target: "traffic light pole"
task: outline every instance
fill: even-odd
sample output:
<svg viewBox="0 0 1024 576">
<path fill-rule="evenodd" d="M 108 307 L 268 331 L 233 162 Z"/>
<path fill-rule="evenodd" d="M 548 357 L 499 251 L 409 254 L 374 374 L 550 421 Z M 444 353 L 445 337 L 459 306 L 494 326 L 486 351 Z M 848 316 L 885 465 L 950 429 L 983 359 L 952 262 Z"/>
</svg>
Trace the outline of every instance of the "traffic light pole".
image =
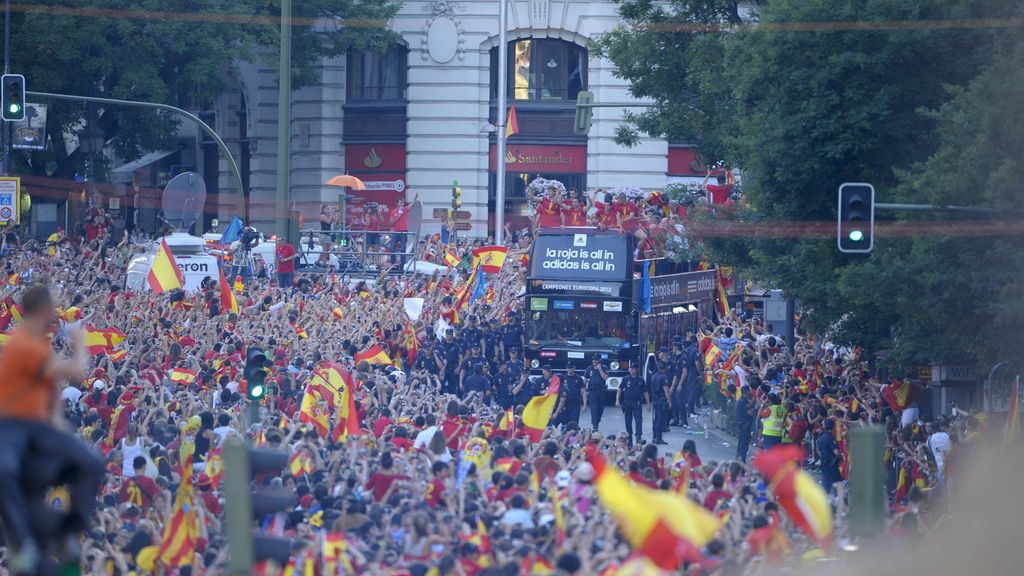
<svg viewBox="0 0 1024 576">
<path fill-rule="evenodd" d="M 278 236 L 286 238 L 289 242 L 296 242 L 295 238 L 289 238 L 288 204 L 290 180 L 291 88 L 292 0 L 282 0 L 281 7 L 279 72 L 277 166 L 275 216 Z"/>
<path fill-rule="evenodd" d="M 145 108 L 169 111 L 182 116 L 192 121 L 217 143 L 220 150 L 225 156 L 234 175 L 238 192 L 238 206 L 239 214 L 245 214 L 245 204 L 244 189 L 239 169 L 232 154 L 218 134 L 208 125 L 198 117 L 187 111 L 177 107 L 159 103 L 124 100 L 39 92 L 25 91 L 26 96 L 54 99 L 97 103 L 102 104 Z"/>
<path fill-rule="evenodd" d="M 506 153 L 507 109 L 507 69 L 508 65 L 507 50 L 507 0 L 499 0 L 498 81 L 497 124 L 495 210 L 495 243 L 500 246 L 504 243 L 506 167 L 505 157 Z"/>
<path fill-rule="evenodd" d="M 876 203 L 874 205 L 876 209 L 902 211 L 931 211 L 954 212 L 980 214 L 993 215 L 1002 214 L 1003 212 L 995 209 L 980 207 L 948 206 L 928 204 L 877 203 Z"/>
</svg>

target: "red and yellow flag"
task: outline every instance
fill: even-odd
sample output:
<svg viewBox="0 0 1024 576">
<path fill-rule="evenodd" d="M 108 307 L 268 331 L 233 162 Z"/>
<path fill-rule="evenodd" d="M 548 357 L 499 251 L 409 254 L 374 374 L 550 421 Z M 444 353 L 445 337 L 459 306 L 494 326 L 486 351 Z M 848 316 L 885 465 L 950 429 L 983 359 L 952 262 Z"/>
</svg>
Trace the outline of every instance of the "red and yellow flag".
<svg viewBox="0 0 1024 576">
<path fill-rule="evenodd" d="M 407 320 L 403 329 L 403 333 L 406 351 L 406 357 L 407 363 L 411 368 L 416 361 L 419 351 L 419 341 L 416 335 L 414 326 Z"/>
<path fill-rule="evenodd" d="M 613 464 L 609 464 L 597 450 L 588 447 L 587 456 L 595 471 L 594 484 L 602 505 L 609 510 L 618 523 L 622 534 L 635 552 L 648 558 L 661 569 L 674 571 L 685 561 L 698 559 L 700 548 L 710 541 L 721 527 L 721 520 L 683 495 L 670 491 L 655 490 L 629 482 Z"/>
<path fill-rule="evenodd" d="M 552 379 L 547 392 L 531 399 L 523 410 L 521 421 L 523 426 L 523 431 L 531 442 L 538 442 L 549 423 L 556 404 L 561 381 L 556 374 Z"/>
<path fill-rule="evenodd" d="M 341 405 L 337 413 L 335 425 L 332 435 L 332 440 L 337 443 L 349 436 L 360 434 L 361 429 L 361 424 L 357 407 L 355 401 L 355 386 L 349 373 L 342 371 L 341 374 L 344 384 L 340 391 Z"/>
<path fill-rule="evenodd" d="M 717 361 L 721 358 L 722 352 L 714 343 L 710 343 L 703 355 L 704 357 L 705 366 L 709 368 L 713 367 Z"/>
<path fill-rule="evenodd" d="M 166 243 L 162 238 L 147 278 L 148 284 L 156 294 L 175 289 L 181 289 L 184 285 L 184 279 L 181 271 L 177 265 L 173 255 Z"/>
<path fill-rule="evenodd" d="M 715 302 L 718 315 L 720 320 L 723 321 L 728 318 L 729 312 L 729 305 L 724 276 L 720 267 L 717 274 L 717 285 Z"/>
<path fill-rule="evenodd" d="M 218 284 L 220 293 L 221 307 L 221 312 L 229 312 L 237 314 L 239 313 L 239 307 L 234 294 L 223 273 L 223 269 L 219 267 L 218 269 L 219 279 Z"/>
<path fill-rule="evenodd" d="M 446 265 L 450 268 L 454 268 L 459 264 L 460 260 L 457 256 L 450 251 L 446 251 L 444 255 L 444 261 Z"/>
<path fill-rule="evenodd" d="M 325 402 L 310 382 L 306 387 L 302 399 L 300 407 L 300 421 L 312 425 L 322 439 L 327 437 L 329 430 L 329 414 Z"/>
<path fill-rule="evenodd" d="M 495 274 L 499 273 L 504 263 L 507 256 L 508 248 L 503 246 L 485 246 L 473 250 L 474 257 L 478 259 L 480 265 L 484 273 Z"/>
<path fill-rule="evenodd" d="M 181 447 L 182 459 L 182 479 L 178 489 L 172 514 L 165 524 L 158 555 L 159 563 L 169 568 L 178 568 L 192 565 L 196 551 L 196 547 L 200 534 L 198 516 L 194 502 L 194 493 L 192 484 L 194 444 L 189 443 Z"/>
<path fill-rule="evenodd" d="M 171 382 L 185 386 L 187 386 L 195 382 L 197 378 L 197 372 L 181 368 L 175 368 L 170 371 L 169 378 Z"/>
<path fill-rule="evenodd" d="M 764 477 L 769 484 L 768 489 L 797 526 L 821 546 L 827 546 L 830 542 L 833 529 L 833 518 L 831 506 L 826 493 L 810 474 L 800 469 L 797 464 L 804 456 L 802 447 L 794 445 L 780 445 L 769 450 L 758 453 L 753 462 L 754 466 Z"/>
<path fill-rule="evenodd" d="M 375 344 L 365 351 L 355 355 L 354 360 L 356 365 L 363 361 L 377 365 L 391 365 L 392 363 L 391 359 L 386 352 L 382 349 L 380 345 Z"/>
<path fill-rule="evenodd" d="M 898 382 L 894 381 L 887 386 L 883 392 L 883 397 L 886 401 L 892 407 L 894 411 L 899 412 L 906 408 L 909 402 L 911 385 L 908 380 L 903 380 Z"/>
<path fill-rule="evenodd" d="M 222 449 L 218 447 L 209 451 L 207 456 L 205 472 L 209 478 L 213 489 L 217 489 L 223 478 L 223 466 Z"/>
<path fill-rule="evenodd" d="M 506 140 L 512 136 L 519 133 L 519 125 L 515 105 L 509 106 L 509 108 L 505 125 L 505 132 L 504 136 Z"/>
<path fill-rule="evenodd" d="M 312 457 L 307 451 L 306 447 L 301 447 L 291 455 L 289 462 L 289 473 L 295 477 L 300 477 L 304 475 L 312 474 L 315 470 L 315 464 Z"/>
<path fill-rule="evenodd" d="M 111 350 L 118 344 L 124 342 L 127 338 L 125 333 L 115 328 L 98 329 L 89 324 L 85 325 L 84 339 L 86 348 L 89 353 L 95 355 L 101 354 Z"/>
<path fill-rule="evenodd" d="M 308 334 L 305 329 L 297 324 L 293 324 L 292 327 L 296 335 L 301 339 L 307 339 L 309 338 Z"/>
</svg>

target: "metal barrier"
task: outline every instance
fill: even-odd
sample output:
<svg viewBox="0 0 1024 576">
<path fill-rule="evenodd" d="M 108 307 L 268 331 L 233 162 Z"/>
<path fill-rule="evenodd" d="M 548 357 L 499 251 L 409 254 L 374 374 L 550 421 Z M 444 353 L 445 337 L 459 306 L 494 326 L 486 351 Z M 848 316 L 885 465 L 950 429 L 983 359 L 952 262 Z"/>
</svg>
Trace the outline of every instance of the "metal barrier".
<svg viewBox="0 0 1024 576">
<path fill-rule="evenodd" d="M 296 270 L 299 274 L 340 273 L 357 276 L 364 275 L 377 275 L 386 267 L 393 276 L 416 272 L 404 270 L 408 261 L 416 261 L 417 232 L 377 231 L 342 229 L 328 231 L 315 228 L 300 229 L 299 244 L 296 248 L 298 255 Z"/>
</svg>

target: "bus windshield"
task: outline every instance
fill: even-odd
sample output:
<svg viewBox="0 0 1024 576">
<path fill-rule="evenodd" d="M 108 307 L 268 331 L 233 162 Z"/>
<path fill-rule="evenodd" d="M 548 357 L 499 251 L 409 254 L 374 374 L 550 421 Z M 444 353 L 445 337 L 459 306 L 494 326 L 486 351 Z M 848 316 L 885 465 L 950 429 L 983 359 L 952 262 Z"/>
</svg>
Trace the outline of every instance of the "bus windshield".
<svg viewBox="0 0 1024 576">
<path fill-rule="evenodd" d="M 626 315 L 592 310 L 552 310 L 531 313 L 528 317 L 526 335 L 531 344 L 542 345 L 564 345 L 568 346 L 620 348 L 627 343 Z"/>
</svg>

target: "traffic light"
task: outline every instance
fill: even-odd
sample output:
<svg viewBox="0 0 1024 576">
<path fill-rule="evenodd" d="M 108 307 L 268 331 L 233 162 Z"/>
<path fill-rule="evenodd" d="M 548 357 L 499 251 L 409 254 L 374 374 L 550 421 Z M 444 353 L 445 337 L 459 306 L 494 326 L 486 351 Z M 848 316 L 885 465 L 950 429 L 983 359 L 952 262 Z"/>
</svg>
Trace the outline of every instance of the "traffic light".
<svg viewBox="0 0 1024 576">
<path fill-rule="evenodd" d="M 452 206 L 453 210 L 457 210 L 461 207 L 462 203 L 461 198 L 461 188 L 458 181 L 454 181 L 453 185 L 452 194 Z"/>
<path fill-rule="evenodd" d="M 19 74 L 4 74 L 0 80 L 0 98 L 3 102 L 3 108 L 0 115 L 4 121 L 19 121 L 25 119 L 25 80 L 23 75 Z"/>
<path fill-rule="evenodd" d="M 247 383 L 247 395 L 250 400 L 255 401 L 259 401 L 266 395 L 267 389 L 265 381 L 269 371 L 266 369 L 267 359 L 265 352 L 259 348 L 248 348 L 246 355 L 246 362 L 243 375 Z"/>
<path fill-rule="evenodd" d="M 288 455 L 285 451 L 247 448 L 239 439 L 225 440 L 223 455 L 224 468 L 225 514 L 228 544 L 230 548 L 229 570 L 233 574 L 252 574 L 255 561 L 272 560 L 284 567 L 293 553 L 294 540 L 253 534 L 253 521 L 261 521 L 269 515 L 285 514 L 296 506 L 296 496 L 283 490 L 270 490 L 257 485 L 255 490 L 250 489 L 250 485 L 257 477 L 267 473 L 277 475 L 288 465 Z"/>
<path fill-rule="evenodd" d="M 849 253 L 869 253 L 873 247 L 874 213 L 874 190 L 872 184 L 862 183 L 844 183 L 839 187 L 838 198 L 838 231 L 837 242 L 839 251 Z"/>
<path fill-rule="evenodd" d="M 589 91 L 580 91 L 577 96 L 574 125 L 574 133 L 578 135 L 587 135 L 591 128 L 593 112 L 593 108 L 589 105 L 593 103 L 593 93 Z"/>
</svg>

